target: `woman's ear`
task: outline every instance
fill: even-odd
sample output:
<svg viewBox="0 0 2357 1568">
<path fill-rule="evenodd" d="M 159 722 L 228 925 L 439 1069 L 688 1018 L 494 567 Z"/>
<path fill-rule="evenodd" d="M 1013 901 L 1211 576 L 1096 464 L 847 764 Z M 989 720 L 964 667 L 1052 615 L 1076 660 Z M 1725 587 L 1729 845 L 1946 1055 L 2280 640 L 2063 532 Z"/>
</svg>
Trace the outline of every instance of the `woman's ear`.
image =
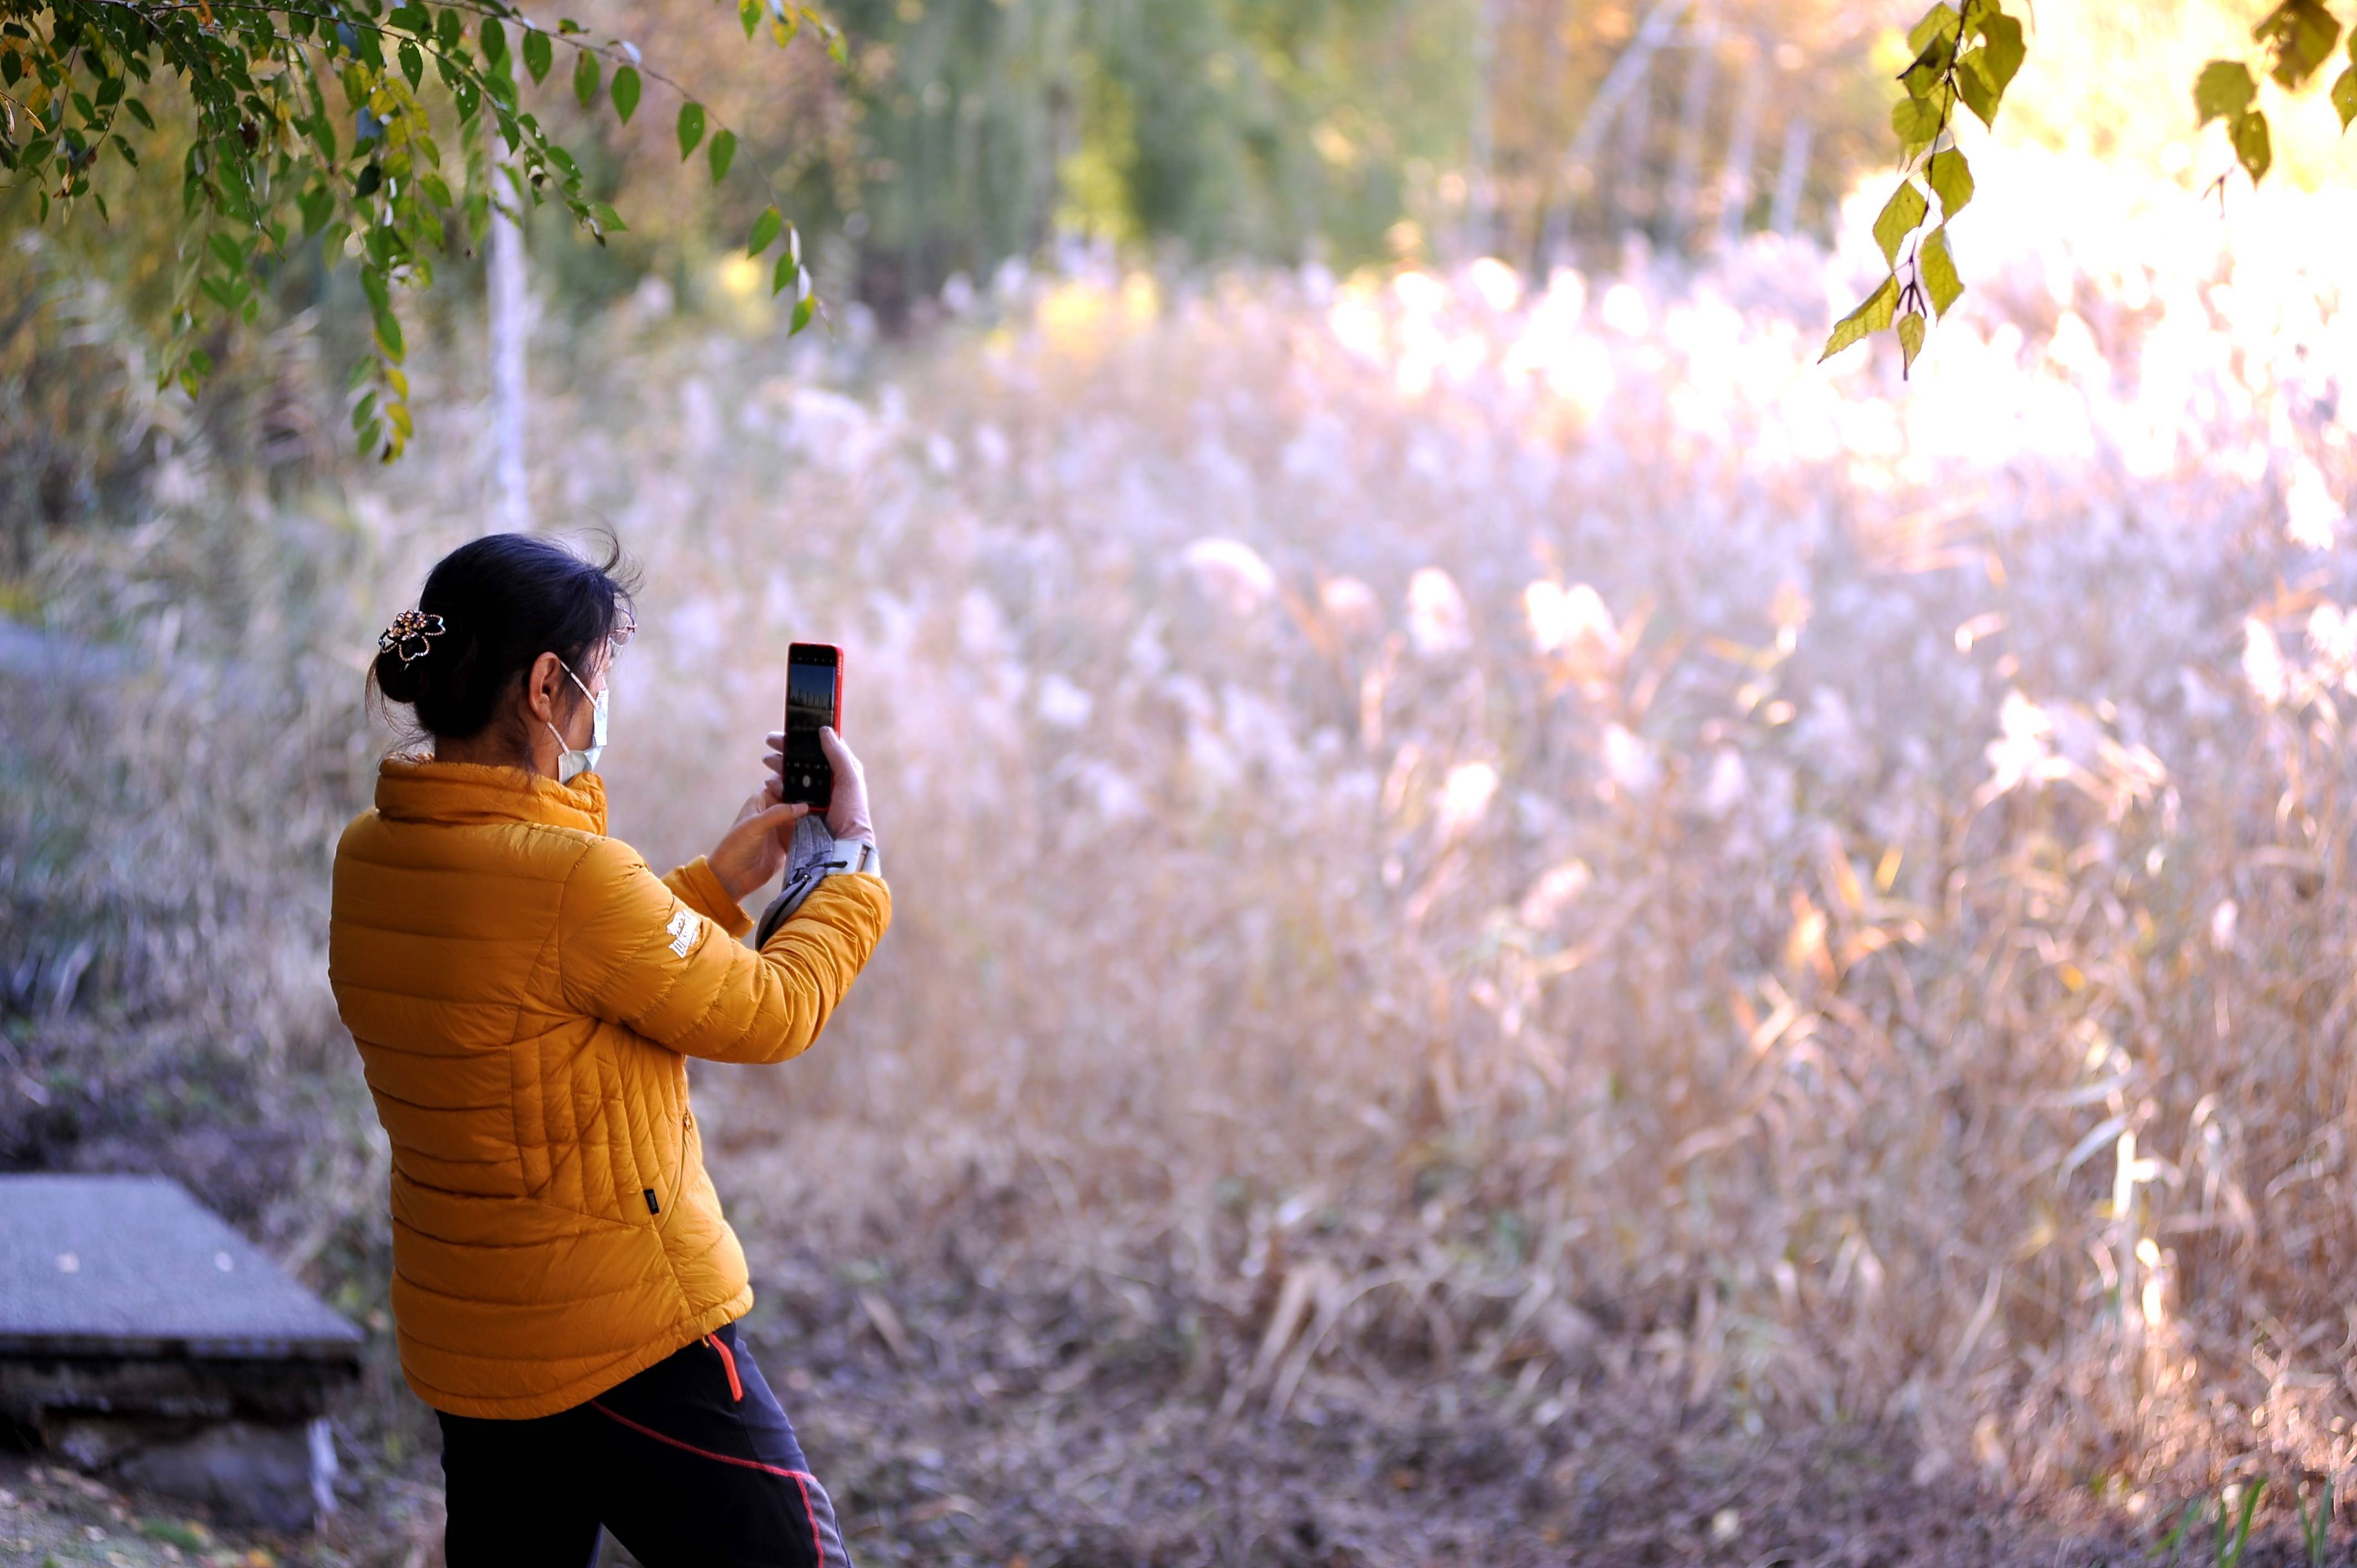
<svg viewBox="0 0 2357 1568">
<path fill-rule="evenodd" d="M 543 724 L 554 724 L 563 705 L 564 687 L 566 678 L 564 665 L 554 652 L 544 652 L 538 656 L 527 674 L 525 695 L 526 707 L 533 717 Z"/>
</svg>

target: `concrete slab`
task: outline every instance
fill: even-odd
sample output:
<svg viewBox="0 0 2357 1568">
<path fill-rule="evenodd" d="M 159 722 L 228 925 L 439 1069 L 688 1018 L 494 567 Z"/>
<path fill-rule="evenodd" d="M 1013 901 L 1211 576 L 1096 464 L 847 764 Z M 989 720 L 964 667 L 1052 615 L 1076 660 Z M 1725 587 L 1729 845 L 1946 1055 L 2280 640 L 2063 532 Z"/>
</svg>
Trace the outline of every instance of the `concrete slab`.
<svg viewBox="0 0 2357 1568">
<path fill-rule="evenodd" d="M 295 1359 L 354 1360 L 363 1336 L 168 1177 L 42 1175 L 0 1176 L 0 1356 L 91 1356 L 253 1360 Z"/>
<path fill-rule="evenodd" d="M 0 1421 L 30 1433 L 84 1468 L 209 1506 L 218 1517 L 293 1530 L 333 1507 L 334 1448 L 323 1412 L 334 1390 L 356 1379 L 362 1336 L 172 1181 L 156 1176 L 0 1176 Z"/>
</svg>

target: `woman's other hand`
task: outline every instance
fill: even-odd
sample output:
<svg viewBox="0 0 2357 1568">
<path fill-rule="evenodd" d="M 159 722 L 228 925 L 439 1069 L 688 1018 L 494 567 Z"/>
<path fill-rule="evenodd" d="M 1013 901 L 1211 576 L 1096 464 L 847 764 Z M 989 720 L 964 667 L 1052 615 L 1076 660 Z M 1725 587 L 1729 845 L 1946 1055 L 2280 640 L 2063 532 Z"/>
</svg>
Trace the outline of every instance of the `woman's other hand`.
<svg viewBox="0 0 2357 1568">
<path fill-rule="evenodd" d="M 808 805 L 777 803 L 777 785 L 774 778 L 769 786 L 746 800 L 734 824 L 707 856 L 709 865 L 731 898 L 740 901 L 778 874 L 784 865 L 792 827 L 809 810 Z"/>
<path fill-rule="evenodd" d="M 833 768 L 834 783 L 825 822 L 831 834 L 836 838 L 876 840 L 862 763 L 830 725 L 820 729 L 820 744 Z M 764 758 L 771 776 L 763 796 L 773 802 L 781 797 L 785 738 L 783 732 L 770 732 L 766 738 L 770 754 Z"/>
</svg>

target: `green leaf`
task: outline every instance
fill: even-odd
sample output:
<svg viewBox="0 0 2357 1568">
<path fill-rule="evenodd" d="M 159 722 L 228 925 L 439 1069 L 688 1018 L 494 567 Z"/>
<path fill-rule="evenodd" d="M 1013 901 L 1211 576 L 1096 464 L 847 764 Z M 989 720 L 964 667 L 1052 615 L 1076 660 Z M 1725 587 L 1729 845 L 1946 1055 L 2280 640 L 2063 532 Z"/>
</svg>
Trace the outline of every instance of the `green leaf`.
<svg viewBox="0 0 2357 1568">
<path fill-rule="evenodd" d="M 124 99 L 124 107 L 144 128 L 152 133 L 156 130 L 156 123 L 147 108 L 141 100 L 135 97 Z"/>
<path fill-rule="evenodd" d="M 798 303 L 791 316 L 789 332 L 790 338 L 797 335 L 809 326 L 815 314 L 817 302 L 815 295 L 806 295 Z"/>
<path fill-rule="evenodd" d="M 535 27 L 525 33 L 522 47 L 522 53 L 527 70 L 536 84 L 544 81 L 553 66 L 553 46 L 548 35 Z"/>
<path fill-rule="evenodd" d="M 1992 125 L 1998 109 L 1999 96 L 1990 85 L 1986 73 L 1985 57 L 1988 51 L 1983 48 L 1966 56 L 1959 62 L 1954 77 L 1957 94 L 1966 106 L 1986 125 Z"/>
<path fill-rule="evenodd" d="M 1943 0 L 1925 14 L 1908 35 L 1908 47 L 1914 55 L 1921 57 L 1936 39 L 1955 40 L 1960 31 L 1961 18 L 1957 11 Z"/>
<path fill-rule="evenodd" d="M 599 228 L 606 233 L 618 233 L 627 231 L 627 225 L 614 208 L 606 202 L 594 200 L 587 204 Z"/>
<path fill-rule="evenodd" d="M 1910 179 L 1901 183 L 1889 199 L 1875 221 L 1872 231 L 1888 263 L 1893 264 L 1904 238 L 1921 223 L 1929 208 L 1926 199 Z"/>
<path fill-rule="evenodd" d="M 2026 43 L 2019 20 L 1994 12 L 1983 18 L 1980 30 L 1985 45 L 1972 57 L 1980 61 L 1993 92 L 2000 101 L 2026 59 Z"/>
<path fill-rule="evenodd" d="M 405 349 L 401 326 L 396 316 L 388 309 L 378 313 L 373 317 L 378 344 L 382 352 L 389 359 L 398 361 L 404 358 Z"/>
<path fill-rule="evenodd" d="M 507 60 L 507 42 L 505 29 L 497 16 L 486 16 L 482 20 L 479 34 L 482 54 L 487 64 L 495 70 L 501 68 Z"/>
<path fill-rule="evenodd" d="M 1964 285 L 1954 265 L 1943 224 L 1927 235 L 1917 249 L 1917 279 L 1935 313 L 1943 317 L 1964 292 Z"/>
<path fill-rule="evenodd" d="M 2357 114 L 2357 67 L 2344 69 L 2335 80 L 2330 92 L 2330 102 L 2338 113 L 2344 132 Z"/>
<path fill-rule="evenodd" d="M 2232 124 L 2231 137 L 2237 158 L 2255 185 L 2267 171 L 2272 162 L 2271 145 L 2268 124 L 2263 112 L 2252 110 L 2238 116 Z"/>
<path fill-rule="evenodd" d="M 1887 276 L 1882 285 L 1854 310 L 1834 327 L 1819 363 L 1875 332 L 1891 326 L 1898 293 L 1897 278 Z"/>
<path fill-rule="evenodd" d="M 1975 190 L 1975 181 L 1964 156 L 1960 150 L 1952 148 L 1933 154 L 1929 161 L 1927 177 L 1932 191 L 1940 200 L 1943 222 L 1955 217 L 1970 201 Z"/>
<path fill-rule="evenodd" d="M 1925 317 L 1920 314 L 1911 312 L 1899 317 L 1896 324 L 1897 333 L 1902 348 L 1902 380 L 1906 377 L 1923 345 L 1926 328 Z"/>
<path fill-rule="evenodd" d="M 2284 0 L 2254 28 L 2254 38 L 2270 48 L 2273 58 L 2271 77 L 2287 91 L 2298 89 L 2331 52 L 2341 35 L 2341 25 L 2319 0 Z"/>
<path fill-rule="evenodd" d="M 776 240 L 783 226 L 782 216 L 774 205 L 765 209 L 753 223 L 748 242 L 748 254 L 759 257 Z"/>
<path fill-rule="evenodd" d="M 598 57 L 585 48 L 577 54 L 573 81 L 575 93 L 579 103 L 586 108 L 594 102 L 600 82 L 601 68 Z"/>
<path fill-rule="evenodd" d="M 457 7 L 453 6 L 442 10 L 436 18 L 436 35 L 443 51 L 447 53 L 457 50 L 463 43 L 465 26 L 464 16 Z"/>
<path fill-rule="evenodd" d="M 630 120 L 640 101 L 641 86 L 640 74 L 636 69 L 626 65 L 617 70 L 611 83 L 611 101 L 619 117 L 625 124 Z"/>
<path fill-rule="evenodd" d="M 713 180 L 716 185 L 724 179 L 732 163 L 737 145 L 737 139 L 733 133 L 725 128 L 715 133 L 707 148 L 707 156 Z"/>
<path fill-rule="evenodd" d="M 1905 153 L 1910 155 L 1931 145 L 1938 136 L 1942 128 L 1941 108 L 1934 100 L 1910 96 L 1901 98 L 1892 110 L 1891 123 Z"/>
<path fill-rule="evenodd" d="M 1934 38 L 1899 79 L 1907 92 L 1911 97 L 1927 97 L 1937 85 L 1953 62 L 1956 46 L 1956 38 L 1953 35 Z"/>
<path fill-rule="evenodd" d="M 685 160 L 703 139 L 705 126 L 705 111 L 700 103 L 691 101 L 682 104 L 677 119 L 676 133 L 682 161 Z"/>
<path fill-rule="evenodd" d="M 800 272 L 800 264 L 789 250 L 780 252 L 772 278 L 772 296 L 781 292 L 795 280 Z"/>
<path fill-rule="evenodd" d="M 316 183 L 298 195 L 297 205 L 303 218 L 307 235 L 317 232 L 332 215 L 334 204 L 333 193 L 322 183 Z"/>
<path fill-rule="evenodd" d="M 421 83 L 425 67 L 424 55 L 414 41 L 404 38 L 397 46 L 397 59 L 403 73 L 414 90 Z"/>
<path fill-rule="evenodd" d="M 2194 91 L 2195 105 L 2202 125 L 2216 118 L 2233 119 L 2247 109 L 2257 95 L 2255 83 L 2247 67 L 2239 61 L 2211 60 L 2201 70 Z"/>
</svg>

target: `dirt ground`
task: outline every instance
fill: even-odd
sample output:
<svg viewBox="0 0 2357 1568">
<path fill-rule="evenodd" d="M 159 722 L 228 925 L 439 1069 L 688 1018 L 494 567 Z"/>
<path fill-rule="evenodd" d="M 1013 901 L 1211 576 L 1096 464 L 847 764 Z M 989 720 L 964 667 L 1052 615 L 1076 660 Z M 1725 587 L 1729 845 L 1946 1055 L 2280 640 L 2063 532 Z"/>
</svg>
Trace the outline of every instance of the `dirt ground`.
<svg viewBox="0 0 2357 1568">
<path fill-rule="evenodd" d="M 1042 1342 L 1042 1326 L 1068 1307 L 1048 1299 L 978 1303 L 957 1314 L 845 1285 L 801 1296 L 774 1291 L 748 1330 L 837 1503 L 860 1563 L 1036 1568 L 1387 1568 L 1391 1565 L 1659 1564 L 2080 1564 L 2147 1563 L 2156 1533 L 2002 1498 L 1965 1482 L 1916 1484 L 1910 1445 L 1882 1431 L 1825 1428 L 1748 1433 L 1724 1416 L 1691 1410 L 1658 1378 L 1609 1375 L 1550 1408 L 1505 1383 L 1457 1377 L 1411 1384 L 1306 1386 L 1282 1422 L 1257 1409 L 1230 1415 L 1141 1348 L 1071 1334 L 1058 1356 L 1030 1367 L 993 1347 Z M 119 1494 L 35 1455 L 0 1455 L 0 1563 L 425 1568 L 440 1563 L 438 1475 L 421 1411 L 390 1412 L 357 1402 L 337 1418 L 345 1470 L 340 1509 L 314 1538 L 284 1541 L 215 1526 L 166 1499 Z M 2280 1520 L 2242 1561 L 2254 1564 L 2305 1562 Z M 2347 1537 L 2335 1541 L 2333 1562 L 2352 1561 Z M 608 1564 L 632 1561 L 609 1543 Z"/>
</svg>

